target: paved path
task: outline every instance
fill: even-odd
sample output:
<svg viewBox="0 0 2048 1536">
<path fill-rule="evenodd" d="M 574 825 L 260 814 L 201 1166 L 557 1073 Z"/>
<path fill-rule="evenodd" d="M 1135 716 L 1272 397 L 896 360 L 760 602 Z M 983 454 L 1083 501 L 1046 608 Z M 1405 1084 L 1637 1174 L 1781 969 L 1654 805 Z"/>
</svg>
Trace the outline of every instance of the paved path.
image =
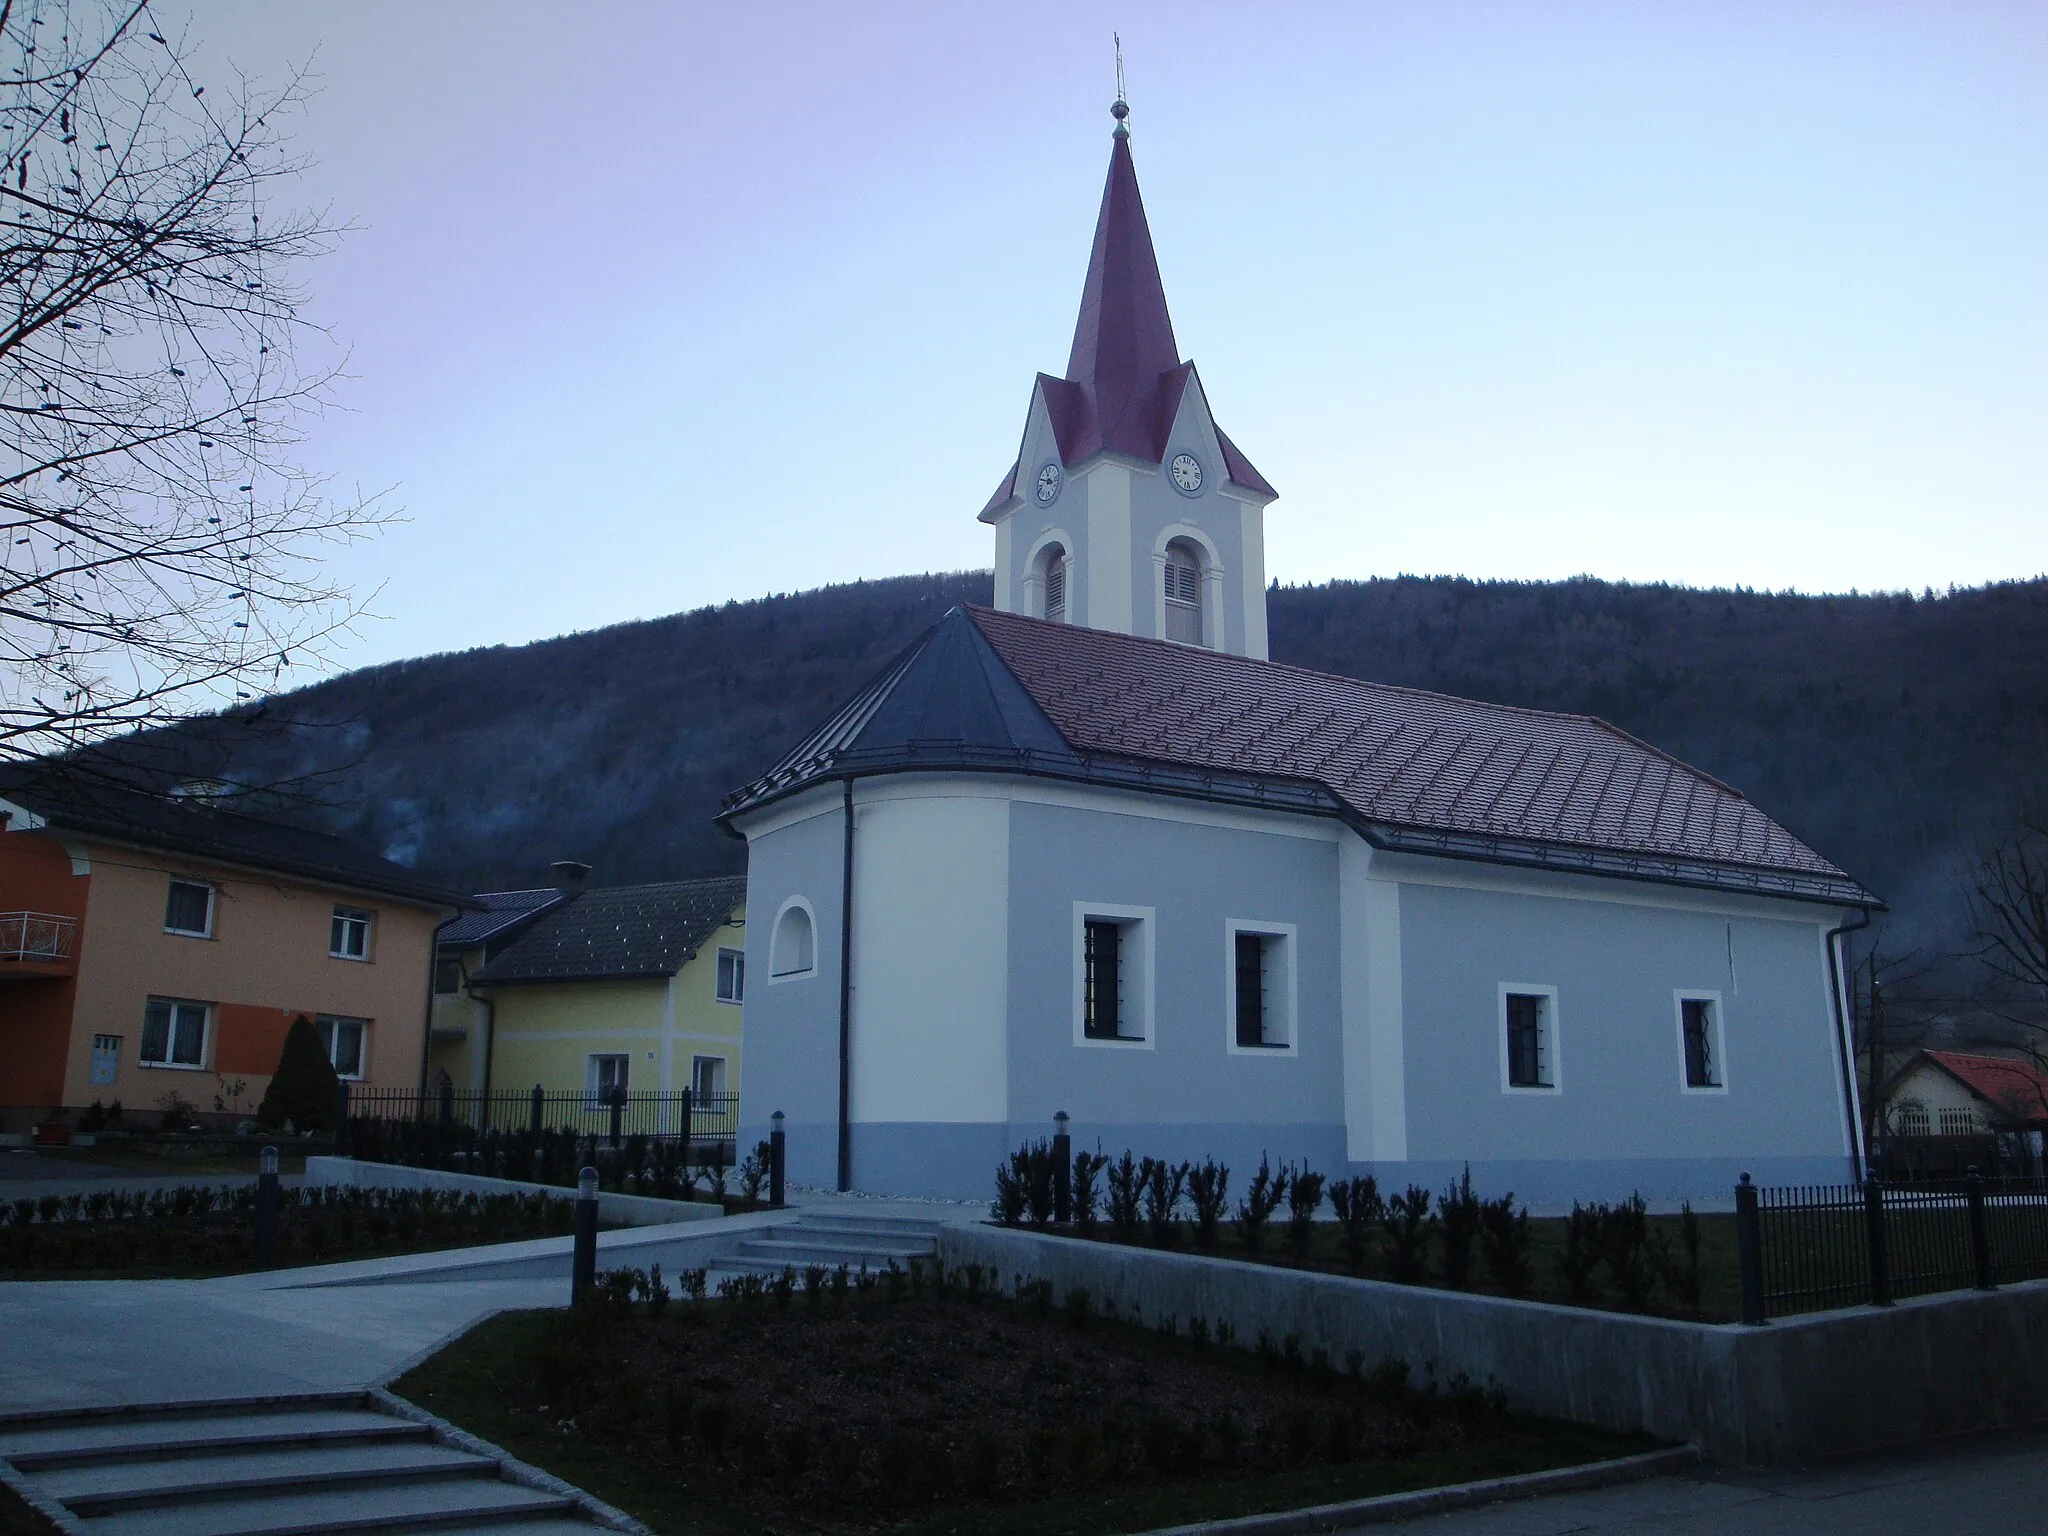
<svg viewBox="0 0 2048 1536">
<path fill-rule="evenodd" d="M 1980 1536 L 2048 1532 L 2048 1426 L 1765 1472 L 1711 1468 L 1622 1487 L 1561 1495 L 1376 1527 L 1417 1536 L 1716 1536 Z"/>
</svg>

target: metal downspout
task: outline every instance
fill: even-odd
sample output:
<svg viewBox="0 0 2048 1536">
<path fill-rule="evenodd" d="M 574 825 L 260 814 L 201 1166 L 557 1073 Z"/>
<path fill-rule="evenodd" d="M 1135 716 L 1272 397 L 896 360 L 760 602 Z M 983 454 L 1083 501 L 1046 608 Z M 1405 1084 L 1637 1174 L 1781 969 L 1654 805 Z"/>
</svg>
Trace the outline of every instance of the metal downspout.
<svg viewBox="0 0 2048 1536">
<path fill-rule="evenodd" d="M 853 911 L 854 806 L 852 777 L 844 779 L 844 825 L 840 973 L 837 1189 L 841 1192 L 851 1191 L 852 1155 L 850 1127 L 850 1062 L 851 936 Z"/>
<path fill-rule="evenodd" d="M 1855 919 L 1828 931 L 1825 940 L 1829 966 L 1831 1005 L 1835 1018 L 1837 1041 L 1845 1099 L 1845 1113 L 1852 1132 L 1852 1153 L 1856 1166 L 1865 1178 L 1875 1175 L 1868 1161 L 1855 1067 L 1849 1007 L 1843 986 L 1845 968 L 1841 962 L 1840 944 L 1848 934 L 1866 929 L 1871 925 L 1870 911 L 1859 908 Z"/>
</svg>

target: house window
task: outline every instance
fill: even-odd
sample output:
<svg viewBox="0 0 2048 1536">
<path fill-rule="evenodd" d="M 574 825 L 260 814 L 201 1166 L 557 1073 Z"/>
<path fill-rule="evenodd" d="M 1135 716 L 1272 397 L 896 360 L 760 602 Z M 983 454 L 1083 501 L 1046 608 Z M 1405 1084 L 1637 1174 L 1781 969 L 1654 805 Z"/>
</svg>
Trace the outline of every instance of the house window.
<svg viewBox="0 0 2048 1536">
<path fill-rule="evenodd" d="M 93 1038 L 89 1080 L 94 1086 L 110 1086 L 117 1082 L 122 1036 L 109 1034 L 95 1034 Z"/>
<path fill-rule="evenodd" d="M 770 975 L 773 980 L 813 973 L 815 967 L 815 942 L 814 921 L 810 908 L 797 897 L 779 915 L 771 938 Z"/>
<path fill-rule="evenodd" d="M 1164 568 L 1165 636 L 1168 640 L 1198 645 L 1204 642 L 1201 605 L 1202 579 L 1200 560 L 1193 548 L 1184 542 L 1176 541 L 1167 546 Z"/>
<path fill-rule="evenodd" d="M 338 1077 L 349 1080 L 359 1080 L 363 1077 L 364 1051 L 368 1022 L 360 1019 L 321 1015 L 315 1022 L 324 1048 Z"/>
<path fill-rule="evenodd" d="M 1981 1134 L 1975 1112 L 1967 1107 L 1960 1108 L 1946 1107 L 1939 1110 L 1939 1133 L 1944 1136 L 1967 1137 Z"/>
<path fill-rule="evenodd" d="M 697 1101 L 723 1096 L 726 1091 L 726 1059 L 722 1057 L 696 1056 L 692 1062 L 692 1096 Z"/>
<path fill-rule="evenodd" d="M 212 885 L 193 881 L 171 880 L 169 888 L 164 926 L 166 933 L 208 938 L 212 936 L 215 891 Z"/>
<path fill-rule="evenodd" d="M 1502 987 L 1502 1077 L 1505 1090 L 1555 1092 L 1559 1085 L 1555 989 L 1521 985 Z"/>
<path fill-rule="evenodd" d="M 587 1057 L 586 1086 L 589 1107 L 596 1108 L 607 1107 L 614 1092 L 628 1090 L 630 1057 L 625 1054 L 592 1054 Z"/>
<path fill-rule="evenodd" d="M 1150 1047 L 1151 938 L 1150 931 L 1151 909 L 1075 904 L 1074 998 L 1076 1043 Z"/>
<path fill-rule="evenodd" d="M 146 1004 L 139 1059 L 146 1066 L 198 1069 L 204 1066 L 210 1007 L 207 1003 L 172 999 L 150 998 Z"/>
<path fill-rule="evenodd" d="M 368 960 L 373 916 L 370 912 L 345 906 L 335 906 L 330 931 L 330 956 L 355 960 Z"/>
<path fill-rule="evenodd" d="M 716 996 L 719 1001 L 736 1004 L 743 1003 L 744 987 L 744 952 L 722 947 L 717 954 Z"/>
<path fill-rule="evenodd" d="M 1226 1006 L 1229 1019 L 1231 1051 L 1288 1051 L 1295 1045 L 1293 939 L 1292 925 L 1243 923 L 1233 920 L 1226 924 L 1230 985 Z"/>
<path fill-rule="evenodd" d="M 463 968 L 460 960 L 455 958 L 443 958 L 436 961 L 434 977 L 434 989 L 437 995 L 449 995 L 458 993 L 462 990 L 464 982 Z"/>
<path fill-rule="evenodd" d="M 1720 999 L 1712 994 L 1679 995 L 1677 1000 L 1684 1087 L 1689 1091 L 1714 1091 L 1725 1089 Z"/>
<path fill-rule="evenodd" d="M 1898 1135 L 1906 1137 L 1925 1137 L 1932 1133 L 1932 1125 L 1926 1106 L 1916 1103 L 1906 1103 L 1898 1109 L 1895 1122 Z"/>
</svg>

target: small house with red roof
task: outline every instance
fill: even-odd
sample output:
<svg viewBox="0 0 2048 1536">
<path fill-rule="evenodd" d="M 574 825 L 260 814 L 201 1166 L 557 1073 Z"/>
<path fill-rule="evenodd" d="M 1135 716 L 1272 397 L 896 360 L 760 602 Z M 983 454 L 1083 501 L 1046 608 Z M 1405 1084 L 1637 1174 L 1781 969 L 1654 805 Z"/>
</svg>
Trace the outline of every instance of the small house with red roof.
<svg viewBox="0 0 2048 1536">
<path fill-rule="evenodd" d="M 997 1161 L 1066 1112 L 1079 1146 L 1255 1167 L 1261 1157 L 1439 1187 L 1469 1163 L 1475 1182 L 1529 1199 L 1723 1197 L 1742 1170 L 1764 1182 L 1841 1181 L 1862 1164 L 1839 946 L 1878 899 L 1732 788 L 1598 719 L 1496 705 L 1278 665 L 1267 658 L 1264 517 L 1277 492 L 1223 430 L 1171 326 L 1119 100 L 1110 163 L 1067 372 L 1033 381 L 1020 448 L 979 517 L 995 531 L 994 607 L 953 609 L 783 759 L 726 800 L 720 823 L 748 843 L 748 1059 L 742 1137 L 785 1114 L 792 1178 L 875 1192 L 986 1198 Z"/>
<path fill-rule="evenodd" d="M 1893 1076 L 1884 1093 L 1885 1127 L 1891 1161 L 1897 1167 L 1925 1171 L 1958 1171 L 1972 1162 L 1991 1172 L 1987 1159 L 2038 1163 L 2048 1125 L 2048 1072 L 2031 1058 L 1923 1049 Z M 1997 1139 L 2008 1142 L 2008 1156 L 1998 1157 Z"/>
</svg>

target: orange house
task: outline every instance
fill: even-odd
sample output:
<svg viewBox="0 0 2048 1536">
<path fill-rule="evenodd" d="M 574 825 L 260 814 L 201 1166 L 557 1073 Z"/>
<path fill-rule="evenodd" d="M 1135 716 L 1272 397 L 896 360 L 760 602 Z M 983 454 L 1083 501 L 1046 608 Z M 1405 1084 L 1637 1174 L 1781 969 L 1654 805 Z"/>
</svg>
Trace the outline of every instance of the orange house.
<svg viewBox="0 0 2048 1536">
<path fill-rule="evenodd" d="M 0 774 L 0 1132 L 20 1133 L 59 1108 L 121 1102 L 125 1113 L 152 1114 L 180 1102 L 204 1115 L 253 1116 L 296 1015 L 313 1017 L 339 1074 L 366 1089 L 417 1091 L 423 1069 L 436 926 L 471 902 L 341 839 L 221 809 L 202 796 L 159 796 L 30 764 Z"/>
</svg>

